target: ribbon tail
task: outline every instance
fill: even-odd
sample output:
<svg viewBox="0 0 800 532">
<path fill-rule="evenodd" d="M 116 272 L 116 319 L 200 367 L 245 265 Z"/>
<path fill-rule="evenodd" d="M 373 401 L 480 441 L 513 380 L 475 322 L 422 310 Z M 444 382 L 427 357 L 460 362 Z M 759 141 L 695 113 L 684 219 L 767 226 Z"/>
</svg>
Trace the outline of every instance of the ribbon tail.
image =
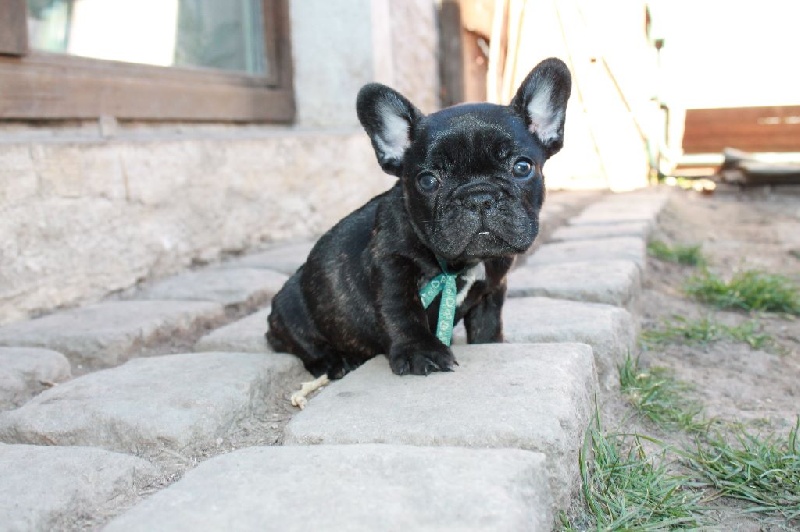
<svg viewBox="0 0 800 532">
<path fill-rule="evenodd" d="M 442 291 L 442 295 L 440 303 L 437 327 L 436 336 L 445 346 L 450 346 L 452 341 L 453 328 L 457 302 L 456 279 L 454 275 L 447 275 Z"/>
</svg>

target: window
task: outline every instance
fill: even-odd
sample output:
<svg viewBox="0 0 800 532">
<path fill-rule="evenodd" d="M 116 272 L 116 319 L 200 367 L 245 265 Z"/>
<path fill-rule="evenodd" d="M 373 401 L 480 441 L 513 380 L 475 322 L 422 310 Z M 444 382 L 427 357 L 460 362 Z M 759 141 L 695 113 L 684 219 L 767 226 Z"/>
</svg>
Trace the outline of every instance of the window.
<svg viewBox="0 0 800 532">
<path fill-rule="evenodd" d="M 288 27 L 288 0 L 82 0 L 4 0 L 0 13 L 0 89 L 0 119 L 69 119 L 105 116 L 137 120 L 258 121 L 289 122 L 294 117 Z"/>
</svg>

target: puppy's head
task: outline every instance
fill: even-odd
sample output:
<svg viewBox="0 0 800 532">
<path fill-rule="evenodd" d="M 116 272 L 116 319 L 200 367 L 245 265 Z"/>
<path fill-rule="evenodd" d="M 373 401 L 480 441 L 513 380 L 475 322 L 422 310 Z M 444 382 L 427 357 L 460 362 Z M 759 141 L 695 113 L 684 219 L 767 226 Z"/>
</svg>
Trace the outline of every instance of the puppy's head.
<svg viewBox="0 0 800 532">
<path fill-rule="evenodd" d="M 545 161 L 562 148 L 566 106 L 572 82 L 568 69 L 561 60 L 550 58 L 536 66 L 521 85 L 509 107 L 485 103 L 457 105 L 426 116 L 400 93 L 380 84 L 365 85 L 358 94 L 357 107 L 359 119 L 370 137 L 381 167 L 388 173 L 400 177 L 409 220 L 418 236 L 438 257 L 447 261 L 469 261 L 522 253 L 532 244 L 538 232 L 538 216 L 544 197 L 544 181 L 542 170 Z"/>
</svg>

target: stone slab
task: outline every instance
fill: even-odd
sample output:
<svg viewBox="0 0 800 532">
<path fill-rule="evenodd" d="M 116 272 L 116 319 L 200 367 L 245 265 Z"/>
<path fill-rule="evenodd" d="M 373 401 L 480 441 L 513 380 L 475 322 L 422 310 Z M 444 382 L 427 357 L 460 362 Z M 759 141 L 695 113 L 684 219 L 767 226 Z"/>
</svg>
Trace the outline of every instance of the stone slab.
<svg viewBox="0 0 800 532">
<path fill-rule="evenodd" d="M 12 531 L 43 530 L 70 530 L 82 528 L 81 520 L 135 499 L 137 490 L 153 480 L 157 473 L 155 467 L 140 458 L 93 448 L 81 447 L 58 447 L 0 444 L 0 529 Z"/>
<path fill-rule="evenodd" d="M 287 275 L 275 271 L 249 268 L 231 268 L 229 269 L 210 269 L 188 272 L 165 279 L 136 293 L 133 298 L 139 300 L 170 300 L 193 301 L 208 301 L 220 303 L 227 307 L 236 307 L 255 308 L 271 300 L 288 279 Z"/>
<path fill-rule="evenodd" d="M 0 414 L 0 442 L 57 445 L 85 445 L 146 456 L 157 456 L 164 450 L 187 454 L 226 444 L 217 442 L 218 438 L 225 439 L 228 432 L 236 422 L 254 415 L 262 415 L 286 404 L 289 391 L 299 382 L 311 378 L 297 358 L 286 354 L 222 353 L 211 352 L 171 355 L 133 360 L 119 367 L 95 372 L 72 380 L 39 395 L 20 408 Z"/>
<path fill-rule="evenodd" d="M 294 416 L 285 429 L 285 444 L 324 444 L 377 443 L 484 448 L 518 448 L 544 453 L 547 457 L 549 485 L 557 508 L 566 508 L 578 482 L 578 451 L 592 411 L 592 403 L 597 384 L 591 347 L 583 344 L 498 344 L 453 346 L 459 364 L 453 372 L 432 374 L 426 377 L 393 375 L 384 356 L 376 357 L 341 380 L 332 383 L 311 400 L 306 408 Z"/>
<path fill-rule="evenodd" d="M 300 266 L 304 264 L 315 242 L 298 242 L 286 244 L 277 245 L 261 252 L 235 258 L 224 262 L 220 264 L 220 268 L 256 268 L 267 269 L 283 273 L 289 275 L 293 274 Z"/>
<path fill-rule="evenodd" d="M 525 265 L 512 271 L 508 278 L 508 297 L 542 296 L 572 300 L 602 303 L 619 306 L 632 307 L 641 292 L 641 273 L 638 266 L 633 261 L 616 260 L 610 261 L 571 262 L 565 263 Z"/>
<path fill-rule="evenodd" d="M 586 208 L 581 213 L 570 220 L 571 225 L 592 225 L 636 221 L 643 221 L 651 225 L 655 224 L 658 215 L 665 205 L 669 198 L 668 194 L 658 193 L 653 194 L 639 193 L 640 194 L 622 194 L 610 197 L 595 203 Z"/>
<path fill-rule="evenodd" d="M 15 346 L 42 347 L 62 352 L 72 363 L 73 367 L 84 364 L 94 367 L 112 366 L 123 362 L 142 348 L 175 336 L 185 335 L 201 329 L 224 318 L 224 309 L 219 303 L 186 301 L 109 301 L 56 313 L 37 319 L 14 323 L 0 328 L 0 346 Z"/>
<path fill-rule="evenodd" d="M 545 201 L 545 208 L 557 206 L 571 208 L 577 208 L 593 201 L 602 201 L 603 195 L 597 191 L 579 190 L 548 190 Z"/>
<path fill-rule="evenodd" d="M 503 320 L 505 340 L 512 343 L 581 342 L 592 346 L 599 382 L 606 389 L 611 389 L 619 385 L 618 365 L 623 362 L 627 354 L 634 351 L 636 339 L 636 327 L 632 315 L 624 308 L 608 305 L 561 300 L 542 297 L 507 298 L 503 308 Z"/>
<path fill-rule="evenodd" d="M 200 339 L 194 346 L 194 351 L 219 351 L 242 352 L 269 353 L 274 352 L 266 341 L 265 334 L 267 327 L 267 318 L 271 309 L 267 308 L 216 330 Z"/>
<path fill-rule="evenodd" d="M 633 237 L 611 237 L 588 240 L 584 240 L 550 243 L 540 246 L 534 254 L 527 259 L 526 265 L 564 263 L 620 260 L 633 261 L 643 272 L 646 266 L 646 248 L 644 239 Z"/>
<path fill-rule="evenodd" d="M 0 347 L 0 410 L 5 410 L 17 407 L 29 399 L 34 395 L 51 386 L 71 378 L 71 368 L 69 362 L 63 354 L 50 350 L 38 348 L 12 347 Z"/>
<path fill-rule="evenodd" d="M 265 530 L 296 531 L 322 530 L 373 531 L 379 530 L 550 531 L 553 525 L 544 456 L 539 453 L 509 449 L 474 449 L 365 444 L 282 447 L 253 447 L 213 458 L 186 474 L 182 480 L 148 499 L 113 521 L 105 528 L 105 532 L 167 530 L 175 531 L 216 530 L 258 531 Z"/>
<path fill-rule="evenodd" d="M 652 224 L 645 221 L 633 221 L 610 224 L 586 225 L 568 225 L 560 227 L 554 231 L 550 237 L 550 241 L 554 242 L 578 240 L 587 240 L 611 237 L 629 236 L 642 238 L 646 240 L 649 236 L 653 228 Z"/>
</svg>

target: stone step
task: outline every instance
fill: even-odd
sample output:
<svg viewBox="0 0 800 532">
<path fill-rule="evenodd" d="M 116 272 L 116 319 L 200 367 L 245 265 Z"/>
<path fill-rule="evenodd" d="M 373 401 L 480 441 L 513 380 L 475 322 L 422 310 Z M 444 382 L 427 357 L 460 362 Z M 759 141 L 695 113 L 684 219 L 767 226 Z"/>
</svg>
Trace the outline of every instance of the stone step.
<svg viewBox="0 0 800 532">
<path fill-rule="evenodd" d="M 138 491 L 155 480 L 158 474 L 157 469 L 143 459 L 100 449 L 83 447 L 58 447 L 0 444 L 0 529 L 12 531 L 45 530 L 69 530 L 94 528 L 93 518 L 118 511 L 118 506 L 134 502 Z"/>
<path fill-rule="evenodd" d="M 267 269 L 291 275 L 304 263 L 315 242 L 295 242 L 275 245 L 264 251 L 250 254 L 225 261 L 218 266 L 221 268 L 250 268 Z"/>
<path fill-rule="evenodd" d="M 108 532 L 121 531 L 269 530 L 292 531 L 323 530 L 374 531 L 379 530 L 550 531 L 553 521 L 543 454 L 511 449 L 474 449 L 365 444 L 285 447 L 254 447 L 213 458 L 187 473 L 182 480 L 146 500 L 111 522 L 104 530 Z"/>
<path fill-rule="evenodd" d="M 10 347 L 0 347 L 0 411 L 16 408 L 44 389 L 71 378 L 71 368 L 69 362 L 63 354 L 50 350 L 38 348 Z"/>
<path fill-rule="evenodd" d="M 136 359 L 118 367 L 99 371 L 74 379 L 42 393 L 18 409 L 0 413 L 0 441 L 11 443 L 90 446 L 155 458 L 183 456 L 189 464 L 194 455 L 230 448 L 229 431 L 257 417 L 268 429 L 269 423 L 288 417 L 289 405 L 287 398 L 298 382 L 312 379 L 296 357 L 282 354 L 228 353 L 211 352 L 173 355 Z M 264 434 L 274 440 L 278 435 Z"/>
<path fill-rule="evenodd" d="M 652 228 L 655 224 L 657 217 L 669 198 L 669 194 L 660 192 L 641 192 L 639 193 L 621 194 L 607 197 L 600 201 L 593 203 L 568 222 L 572 225 L 591 225 L 612 224 L 635 221 L 644 221 Z"/>
<path fill-rule="evenodd" d="M 556 508 L 566 508 L 578 485 L 578 451 L 591 415 L 597 385 L 592 350 L 586 344 L 497 344 L 453 346 L 459 364 L 452 373 L 435 373 L 426 377 L 408 376 L 400 378 L 392 373 L 385 357 L 376 357 L 342 379 L 333 383 L 312 398 L 305 410 L 296 414 L 286 427 L 284 443 L 290 445 L 377 443 L 484 448 L 516 448 L 545 453 L 547 460 L 549 484 Z"/>
<path fill-rule="evenodd" d="M 527 264 L 515 269 L 509 274 L 507 295 L 511 298 L 533 296 L 542 296 L 572 300 L 601 303 L 632 308 L 641 293 L 641 271 L 635 262 L 626 260 L 590 260 L 547 264 Z"/>
<path fill-rule="evenodd" d="M 220 303 L 228 308 L 254 309 L 270 301 L 288 279 L 287 275 L 276 271 L 250 268 L 219 268 L 188 272 L 165 279 L 134 294 L 131 299 L 144 300 L 208 301 Z"/>
<path fill-rule="evenodd" d="M 265 334 L 267 327 L 267 318 L 271 309 L 267 308 L 218 329 L 201 338 L 194 346 L 194 351 L 222 351 L 268 353 L 273 351 L 266 341 Z"/>
<path fill-rule="evenodd" d="M 185 301 L 108 301 L 57 313 L 37 319 L 14 323 L 0 328 L 0 345 L 49 348 L 62 353 L 73 363 L 73 370 L 82 365 L 93 367 L 104 367 L 116 365 L 126 360 L 145 347 L 168 341 L 170 337 L 190 335 L 223 320 L 225 315 L 221 304 L 209 302 Z"/>
<path fill-rule="evenodd" d="M 636 326 L 632 315 L 626 310 L 616 306 L 542 297 L 514 297 L 506 300 L 502 316 L 505 342 L 516 344 L 575 342 L 585 343 L 592 347 L 599 382 L 604 389 L 609 390 L 619 386 L 618 365 L 623 362 L 626 354 L 634 351 L 636 338 Z M 466 332 L 462 321 L 454 330 L 453 343 L 459 345 L 467 345 Z"/>
<path fill-rule="evenodd" d="M 555 230 L 550 237 L 550 242 L 557 242 L 577 240 L 588 240 L 600 238 L 629 236 L 632 237 L 638 237 L 646 240 L 649 236 L 653 228 L 651 224 L 646 221 L 641 220 L 637 221 L 592 225 L 565 225 Z"/>
<path fill-rule="evenodd" d="M 532 256 L 527 259 L 525 266 L 530 266 L 546 264 L 556 264 L 582 262 L 609 261 L 617 261 L 621 260 L 634 262 L 643 272 L 646 266 L 646 248 L 644 239 L 635 237 L 609 237 L 586 240 L 577 240 L 543 244 Z"/>
<path fill-rule="evenodd" d="M 503 320 L 505 341 L 512 343 L 536 343 L 579 342 L 591 345 L 600 384 L 607 390 L 619 386 L 618 365 L 624 361 L 626 354 L 634 352 L 636 339 L 636 329 L 633 317 L 627 310 L 614 306 L 561 300 L 542 297 L 508 298 L 503 309 Z"/>
</svg>

